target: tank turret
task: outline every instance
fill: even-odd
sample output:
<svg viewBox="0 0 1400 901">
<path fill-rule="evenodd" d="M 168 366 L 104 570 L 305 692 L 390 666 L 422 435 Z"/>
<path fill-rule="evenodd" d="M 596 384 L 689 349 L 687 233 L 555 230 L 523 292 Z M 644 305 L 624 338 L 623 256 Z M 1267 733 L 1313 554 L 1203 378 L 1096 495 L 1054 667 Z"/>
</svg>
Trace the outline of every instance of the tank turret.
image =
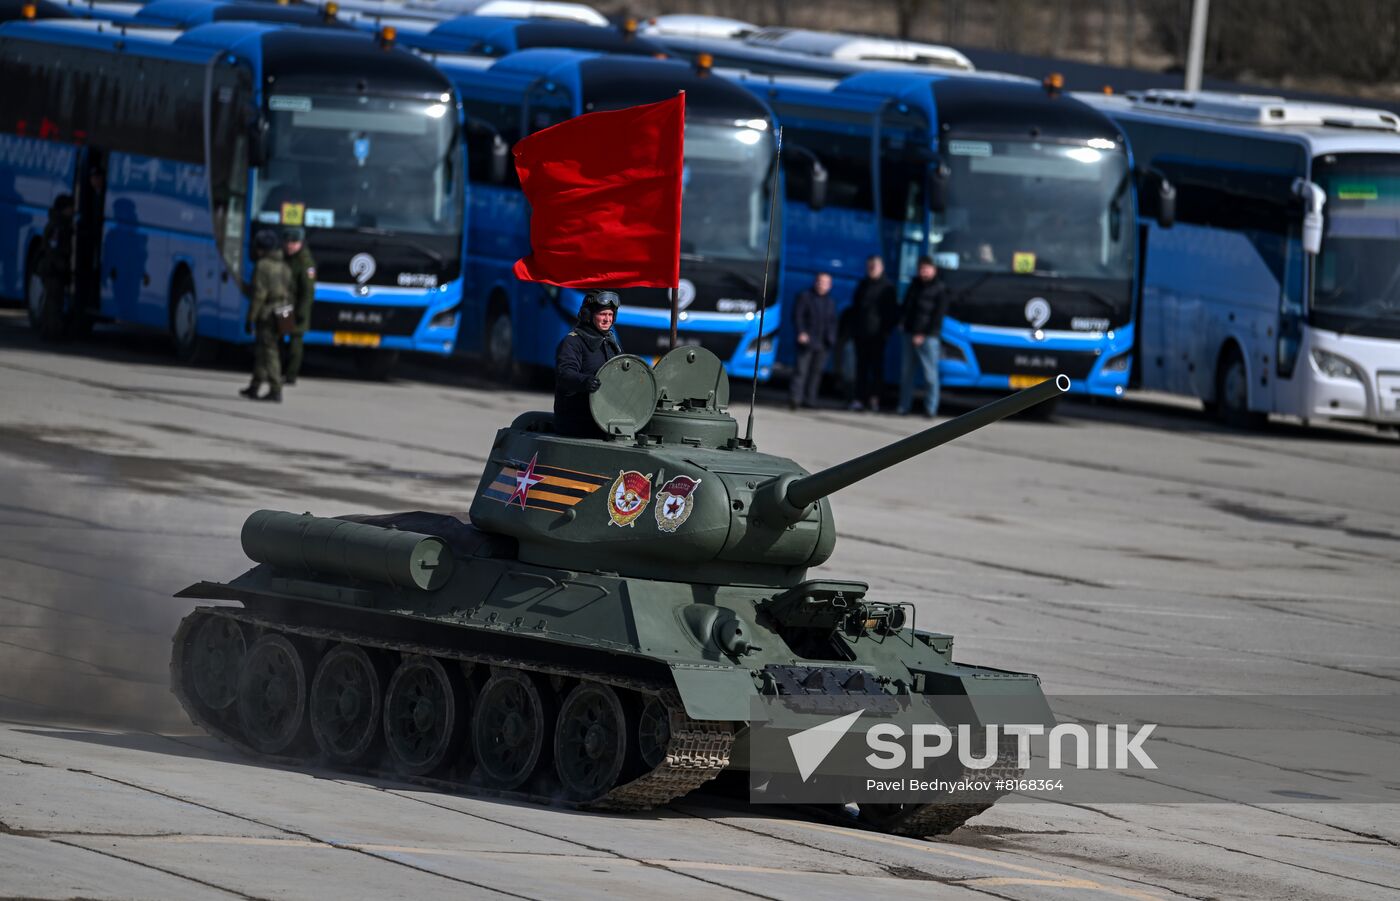
<svg viewBox="0 0 1400 901">
<path fill-rule="evenodd" d="M 591 410 L 606 439 L 567 438 L 554 434 L 549 414 L 527 413 L 498 434 L 470 511 L 474 526 L 517 539 L 525 562 L 638 577 L 716 584 L 742 584 L 785 587 L 801 583 L 808 568 L 826 561 L 834 549 L 835 531 L 829 495 L 958 437 L 1067 391 L 1070 381 L 1062 375 L 850 460 L 810 475 L 792 460 L 761 453 L 739 434 L 737 421 L 728 413 L 729 384 L 721 362 L 702 348 L 684 347 L 670 352 L 652 368 L 638 357 L 618 356 L 599 372 L 600 388 L 591 398 Z"/>
</svg>

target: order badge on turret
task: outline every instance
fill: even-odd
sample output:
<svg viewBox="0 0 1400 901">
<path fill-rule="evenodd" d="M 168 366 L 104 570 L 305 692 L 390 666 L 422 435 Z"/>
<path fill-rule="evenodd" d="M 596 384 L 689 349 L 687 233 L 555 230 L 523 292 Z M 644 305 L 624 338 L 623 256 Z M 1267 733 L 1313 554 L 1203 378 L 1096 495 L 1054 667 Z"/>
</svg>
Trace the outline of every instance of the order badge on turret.
<svg viewBox="0 0 1400 901">
<path fill-rule="evenodd" d="M 667 532 L 674 532 L 690 517 L 694 504 L 694 493 L 702 480 L 683 475 L 677 475 L 660 488 L 654 513 L 658 528 Z"/>
<path fill-rule="evenodd" d="M 611 523 L 620 527 L 630 527 L 644 511 L 651 498 L 651 474 L 645 475 L 637 471 L 621 471 L 612 486 L 609 501 L 609 512 Z"/>
</svg>

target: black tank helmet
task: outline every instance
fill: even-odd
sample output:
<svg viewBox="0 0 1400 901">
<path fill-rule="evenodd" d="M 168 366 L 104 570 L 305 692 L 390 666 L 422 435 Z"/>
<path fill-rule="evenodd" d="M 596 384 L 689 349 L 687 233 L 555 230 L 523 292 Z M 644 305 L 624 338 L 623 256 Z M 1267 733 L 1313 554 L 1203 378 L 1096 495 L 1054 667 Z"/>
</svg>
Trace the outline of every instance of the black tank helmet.
<svg viewBox="0 0 1400 901">
<path fill-rule="evenodd" d="M 620 307 L 620 299 L 618 294 L 614 291 L 606 289 L 594 289 L 587 293 L 581 305 L 578 315 L 578 324 L 592 326 L 593 316 L 599 311 L 605 309 L 611 309 L 616 313 Z"/>
</svg>

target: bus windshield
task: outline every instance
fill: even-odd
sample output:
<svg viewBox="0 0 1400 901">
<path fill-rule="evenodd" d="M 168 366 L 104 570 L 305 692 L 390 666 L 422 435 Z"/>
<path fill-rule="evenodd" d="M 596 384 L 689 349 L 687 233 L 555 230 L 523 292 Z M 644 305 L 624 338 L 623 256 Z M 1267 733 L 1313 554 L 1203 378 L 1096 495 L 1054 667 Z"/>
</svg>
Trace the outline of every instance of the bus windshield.
<svg viewBox="0 0 1400 901">
<path fill-rule="evenodd" d="M 1314 166 L 1314 180 L 1326 193 L 1324 238 L 1317 264 L 1313 302 L 1314 313 L 1345 317 L 1351 320 L 1400 320 L 1400 225 L 1400 156 L 1387 154 L 1356 154 L 1322 156 Z M 1350 330 L 1344 322 L 1339 327 Z"/>
<path fill-rule="evenodd" d="M 769 193 L 766 187 L 774 156 L 773 139 L 765 121 L 759 120 L 740 122 L 686 121 L 682 214 L 681 253 L 691 259 L 761 260 L 765 254 L 769 219 Z"/>
<path fill-rule="evenodd" d="M 945 212 L 936 216 L 932 239 L 936 261 L 945 268 L 976 272 L 1010 272 L 1061 277 L 1125 278 L 1131 275 L 1132 220 L 1127 159 L 1122 147 L 1103 138 L 1080 144 L 953 135 L 947 142 L 943 159 L 948 168 Z"/>
<path fill-rule="evenodd" d="M 459 235 L 462 214 L 461 175 L 455 164 L 456 120 L 452 105 L 425 100 L 350 94 L 287 92 L 268 97 L 268 154 L 257 181 L 254 207 L 258 221 L 302 224 L 309 228 L 433 235 Z"/>
</svg>

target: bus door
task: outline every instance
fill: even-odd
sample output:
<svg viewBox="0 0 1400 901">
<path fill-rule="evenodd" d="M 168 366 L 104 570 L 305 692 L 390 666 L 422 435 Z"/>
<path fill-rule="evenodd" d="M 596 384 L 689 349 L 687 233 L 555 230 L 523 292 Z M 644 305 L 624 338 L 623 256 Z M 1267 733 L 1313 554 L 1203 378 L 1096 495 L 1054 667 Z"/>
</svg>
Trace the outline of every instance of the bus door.
<svg viewBox="0 0 1400 901">
<path fill-rule="evenodd" d="M 887 276 L 901 288 L 916 276 L 918 256 L 929 253 L 930 215 L 926 192 L 928 169 L 933 159 L 931 130 L 923 112 L 892 101 L 883 106 L 877 116 L 873 147 L 878 184 L 876 199 L 880 206 L 881 252 L 888 270 Z"/>
<path fill-rule="evenodd" d="M 101 256 L 105 211 L 107 150 L 87 145 L 82 151 L 78 166 L 74 193 L 76 211 L 73 267 L 75 296 L 78 307 L 91 313 L 100 309 L 101 273 L 102 261 Z"/>
<path fill-rule="evenodd" d="M 247 282 L 251 267 L 246 254 L 248 225 L 247 216 L 251 169 L 261 158 L 266 130 L 253 98 L 251 73 L 245 62 L 222 55 L 211 62 L 206 83 L 204 126 L 206 168 L 209 186 L 208 197 L 212 236 L 224 268 L 219 283 L 217 311 L 222 337 L 231 338 L 245 331 L 243 297 L 249 290 Z"/>
</svg>

